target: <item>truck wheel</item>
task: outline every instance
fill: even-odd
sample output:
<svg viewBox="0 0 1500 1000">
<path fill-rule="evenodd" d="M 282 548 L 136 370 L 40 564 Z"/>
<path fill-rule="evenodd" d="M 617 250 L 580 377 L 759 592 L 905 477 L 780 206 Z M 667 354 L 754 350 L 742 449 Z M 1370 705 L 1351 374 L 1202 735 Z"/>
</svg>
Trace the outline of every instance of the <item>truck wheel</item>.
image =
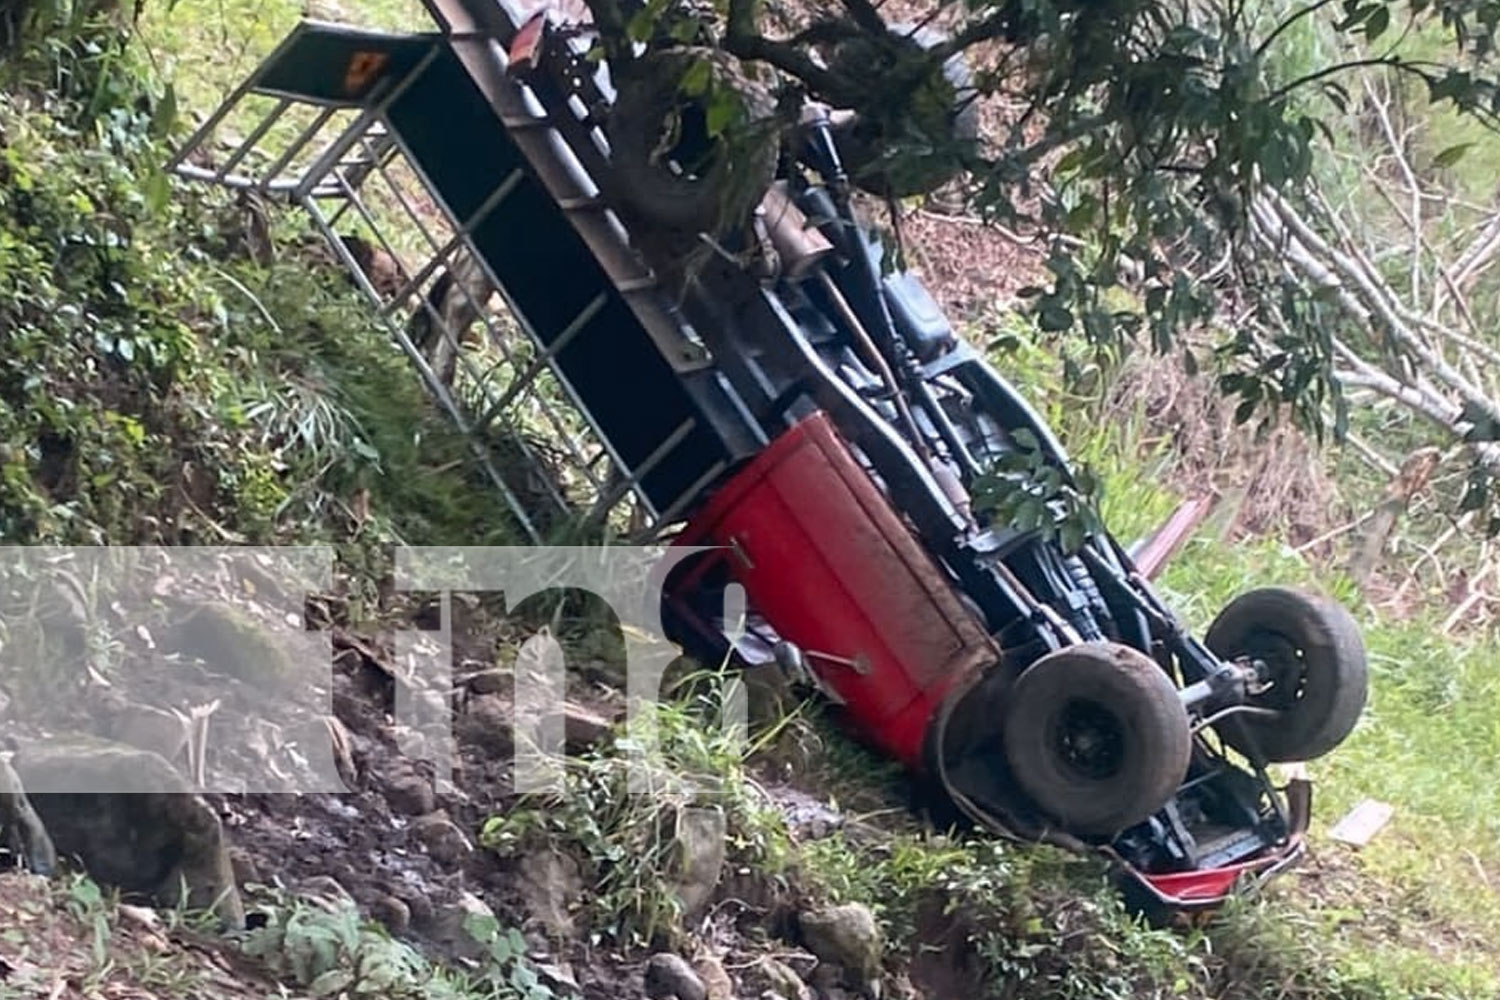
<svg viewBox="0 0 1500 1000">
<path fill-rule="evenodd" d="M 956 53 L 943 64 L 941 78 L 876 113 L 864 108 L 853 123 L 837 130 L 836 142 L 854 185 L 874 195 L 901 198 L 930 194 L 957 176 L 959 167 L 949 156 L 909 157 L 910 163 L 882 164 L 888 133 L 899 133 L 899 139 L 909 140 L 908 128 L 940 144 L 976 145 L 980 134 L 979 108 L 972 69 L 963 53 Z M 844 45 L 835 55 L 835 69 L 855 80 L 869 74 L 871 65 L 880 65 L 882 55 L 863 39 Z M 928 50 L 948 40 L 945 35 L 933 29 L 900 23 L 888 26 L 899 44 Z"/>
<path fill-rule="evenodd" d="M 1005 714 L 1004 747 L 1014 779 L 1040 810 L 1076 836 L 1111 836 L 1149 818 L 1173 796 L 1188 770 L 1192 741 L 1189 720 L 1173 681 L 1154 661 L 1133 648 L 1113 643 L 1086 643 L 1047 654 L 1019 676 Z"/>
<path fill-rule="evenodd" d="M 1217 656 L 1228 661 L 1247 656 L 1266 663 L 1271 687 L 1249 699 L 1250 706 L 1276 711 L 1275 717 L 1230 716 L 1215 727 L 1228 744 L 1248 756 L 1261 756 L 1269 762 L 1309 761 L 1328 753 L 1351 733 L 1368 700 L 1368 668 L 1364 645 L 1353 617 L 1338 603 L 1290 588 L 1273 587 L 1249 591 L 1234 600 L 1221 611 L 1205 635 L 1205 644 Z"/>
<path fill-rule="evenodd" d="M 726 54 L 710 49 L 668 49 L 642 57 L 621 83 L 606 128 L 623 199 L 641 216 L 659 226 L 691 233 L 721 233 L 745 222 L 769 189 L 779 162 L 780 141 L 775 129 L 775 97 L 762 85 L 752 79 Z M 713 86 L 732 88 L 743 104 L 747 124 L 740 136 L 733 127 L 716 139 L 708 133 L 706 101 L 685 94 L 683 84 L 690 70 L 706 61 Z"/>
</svg>

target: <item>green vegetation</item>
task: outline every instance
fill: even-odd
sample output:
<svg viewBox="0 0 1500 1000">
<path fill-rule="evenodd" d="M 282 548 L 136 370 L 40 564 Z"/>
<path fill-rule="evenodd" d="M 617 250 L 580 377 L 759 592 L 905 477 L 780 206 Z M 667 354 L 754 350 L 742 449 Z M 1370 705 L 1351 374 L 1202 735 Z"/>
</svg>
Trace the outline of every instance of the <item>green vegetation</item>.
<svg viewBox="0 0 1500 1000">
<path fill-rule="evenodd" d="M 527 959 L 524 941 L 514 929 L 503 929 L 493 917 L 475 915 L 464 928 L 482 947 L 479 972 L 462 974 L 432 962 L 409 944 L 392 939 L 384 927 L 362 918 L 351 902 L 322 907 L 280 894 L 265 900 L 266 923 L 248 937 L 243 952 L 263 961 L 272 974 L 307 990 L 310 996 L 378 1000 L 552 1000 L 556 995 L 544 985 Z"/>
<path fill-rule="evenodd" d="M 205 543 L 333 540 L 482 542 L 507 537 L 498 502 L 471 468 L 469 445 L 431 405 L 398 349 L 381 338 L 343 272 L 279 215 L 269 220 L 279 251 L 268 264 L 256 264 L 244 253 L 248 230 L 267 221 L 258 211 L 210 189 L 170 187 L 159 168 L 169 154 L 150 127 L 158 109 L 144 90 L 104 116 L 55 94 L 0 97 L 0 322 L 8 342 L 0 368 L 0 534 L 9 542 Z"/>
<path fill-rule="evenodd" d="M 725 860 L 730 870 L 753 872 L 756 880 L 783 893 L 792 846 L 779 810 L 756 787 L 748 761 L 777 734 L 774 729 L 750 742 L 743 728 L 720 723 L 741 686 L 722 673 L 696 682 L 697 693 L 643 707 L 627 731 L 611 745 L 568 760 L 565 778 L 557 792 L 525 796 L 504 814 L 492 818 L 480 833 L 483 844 L 504 858 L 523 858 L 538 851 L 559 850 L 580 862 L 587 898 L 585 914 L 588 938 L 638 947 L 676 943 L 682 936 L 683 899 L 677 882 L 684 876 L 680 826 L 689 812 L 705 810 L 721 820 L 727 834 Z"/>
<path fill-rule="evenodd" d="M 292 6 L 184 4 L 150 10 L 145 33 L 155 72 L 110 46 L 51 44 L 36 55 L 54 89 L 11 85 L 0 102 L 0 538 L 9 543 L 340 541 L 355 568 L 378 573 L 381 547 L 394 541 L 483 543 L 507 538 L 498 502 L 473 473 L 466 445 L 430 407 L 400 354 L 386 342 L 336 267 L 321 267 L 293 222 L 207 190 L 169 187 L 159 170 L 176 105 L 201 110 L 243 73 L 296 13 Z M 641 762 L 629 737 L 571 763 L 562 799 L 524 801 L 485 828 L 487 847 L 508 857 L 555 846 L 578 859 L 589 891 L 587 931 L 627 948 L 682 936 L 670 818 L 690 805 L 718 809 L 730 830 L 731 868 L 748 872 L 772 905 L 800 896 L 871 903 L 887 930 L 893 971 L 951 945 L 953 966 L 995 995 L 1358 998 L 1495 996 L 1500 987 L 1494 928 L 1500 925 L 1500 724 L 1500 639 L 1444 637 L 1445 606 L 1416 604 L 1402 620 L 1373 609 L 1348 580 L 1271 540 L 1225 543 L 1206 532 L 1174 561 L 1161 583 L 1169 601 L 1200 629 L 1233 594 L 1262 583 L 1322 585 L 1353 605 L 1365 627 L 1376 675 L 1370 713 L 1349 743 L 1317 765 L 1315 850 L 1307 866 L 1201 929 L 1153 931 L 1129 919 L 1096 862 L 985 839 L 962 841 L 919 830 L 904 815 L 799 842 L 757 780 L 762 768 L 797 752 L 817 785 L 844 804 L 890 803 L 899 780 L 829 728 L 799 719 L 749 746 L 713 726 L 723 701 L 714 693 L 654 712 L 660 749 Z M 344 910 L 330 913 L 281 900 L 248 949 L 301 987 L 360 995 L 542 997 L 514 934 L 480 925 L 494 966 L 478 979 L 458 980 Z M 1103 520 L 1125 541 L 1154 529 L 1173 508 L 1176 459 L 1167 443 L 1148 439 L 1140 421 L 1099 426 L 1100 400 L 1071 397 L 1082 379 L 1058 380 L 1053 357 L 1030 346 L 1003 359 L 1102 482 Z M 85 882 L 65 886 L 62 913 L 85 926 L 84 981 L 129 964 L 158 996 L 191 995 L 184 972 L 148 950 L 121 952 L 118 910 Z M 1366 795 L 1394 803 L 1395 824 L 1357 856 L 1321 838 L 1330 823 Z M 259 265 L 244 252 L 249 227 L 267 223 L 278 252 Z M 664 779 L 652 798 L 629 794 L 637 766 Z M 1345 476 L 1354 508 L 1379 483 Z M 216 45 L 233 59 L 169 61 Z M 176 71 L 171 92 L 152 73 Z M 1098 361 L 1083 343 L 1075 363 Z"/>
<path fill-rule="evenodd" d="M 240 960 L 240 976 L 215 975 L 212 995 L 231 999 L 285 995 L 277 980 L 304 990 L 306 996 L 410 1000 L 553 1000 L 557 996 L 541 983 L 514 931 L 503 930 L 492 920 L 475 919 L 471 931 L 484 950 L 475 970 L 462 974 L 436 965 L 407 944 L 392 939 L 382 926 L 363 920 L 349 903 L 316 904 L 284 894 L 265 892 L 257 908 L 265 922 L 242 942 L 242 953 L 263 963 L 257 970 Z M 166 942 L 179 935 L 201 936 L 210 925 L 181 910 L 160 912 L 122 905 L 117 893 L 107 891 L 83 875 L 54 883 L 8 875 L 0 879 L 0 916 L 5 917 L 4 945 L 9 971 L 0 988 L 0 998 L 47 996 L 55 983 L 68 982 L 90 995 L 147 995 L 164 1000 L 193 1000 L 204 995 L 205 971 L 201 957 L 193 951 L 171 949 Z"/>
</svg>

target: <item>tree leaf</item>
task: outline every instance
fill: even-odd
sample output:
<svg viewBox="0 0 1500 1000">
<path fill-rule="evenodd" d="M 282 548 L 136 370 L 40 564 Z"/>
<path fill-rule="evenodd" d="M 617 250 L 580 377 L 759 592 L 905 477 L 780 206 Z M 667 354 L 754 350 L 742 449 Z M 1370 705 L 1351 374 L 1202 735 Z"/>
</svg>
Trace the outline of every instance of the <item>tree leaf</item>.
<svg viewBox="0 0 1500 1000">
<path fill-rule="evenodd" d="M 1038 327 L 1045 332 L 1062 332 L 1072 328 L 1074 317 L 1071 311 L 1063 306 L 1055 304 L 1049 304 L 1042 307 L 1038 315 Z"/>
<path fill-rule="evenodd" d="M 738 100 L 732 91 L 725 89 L 716 94 L 710 102 L 705 117 L 705 126 L 710 136 L 718 137 L 723 134 L 736 117 L 739 111 Z"/>
<path fill-rule="evenodd" d="M 656 21 L 656 14 L 650 6 L 644 6 L 631 18 L 627 26 L 627 34 L 631 41 L 644 42 L 648 40 L 653 32 Z"/>
<path fill-rule="evenodd" d="M 1432 163 L 1436 168 L 1444 168 L 1451 167 L 1464 157 L 1473 144 L 1472 142 L 1464 142 L 1446 148 L 1434 156 Z"/>
<path fill-rule="evenodd" d="M 1070 517 L 1060 525 L 1060 543 L 1066 555 L 1072 555 L 1077 553 L 1082 547 L 1086 539 L 1086 529 L 1077 519 Z"/>
<path fill-rule="evenodd" d="M 698 60 L 693 63 L 684 74 L 680 82 L 679 89 L 686 95 L 695 97 L 704 95 L 708 90 L 712 80 L 712 68 L 708 60 Z"/>
<path fill-rule="evenodd" d="M 178 104 L 175 88 L 171 83 L 167 83 L 161 97 L 154 108 L 150 127 L 151 136 L 160 139 L 167 137 L 177 119 Z"/>
</svg>

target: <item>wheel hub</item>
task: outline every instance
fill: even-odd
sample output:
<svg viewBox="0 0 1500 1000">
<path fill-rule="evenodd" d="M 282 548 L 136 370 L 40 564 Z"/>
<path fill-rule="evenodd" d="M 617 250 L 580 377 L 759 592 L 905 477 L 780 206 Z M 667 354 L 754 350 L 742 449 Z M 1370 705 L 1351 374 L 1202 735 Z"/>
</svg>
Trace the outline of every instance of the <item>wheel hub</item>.
<svg viewBox="0 0 1500 1000">
<path fill-rule="evenodd" d="M 1068 703 L 1060 714 L 1055 733 L 1056 747 L 1071 769 L 1090 780 L 1105 780 L 1115 775 L 1119 769 L 1125 741 L 1124 734 L 1114 714 L 1095 702 L 1074 700 Z"/>
</svg>

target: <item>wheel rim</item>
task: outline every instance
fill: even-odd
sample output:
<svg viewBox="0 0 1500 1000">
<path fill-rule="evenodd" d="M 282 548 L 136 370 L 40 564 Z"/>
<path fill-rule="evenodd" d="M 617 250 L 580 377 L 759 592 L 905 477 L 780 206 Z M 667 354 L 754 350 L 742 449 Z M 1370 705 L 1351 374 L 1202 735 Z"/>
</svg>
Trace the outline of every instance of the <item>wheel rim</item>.
<svg viewBox="0 0 1500 1000">
<path fill-rule="evenodd" d="M 1244 655 L 1253 661 L 1261 661 L 1265 666 L 1270 687 L 1253 698 L 1257 706 L 1280 711 L 1291 709 L 1302 696 L 1307 682 L 1307 662 L 1303 650 L 1285 636 L 1275 632 L 1257 631 L 1246 638 Z"/>
<path fill-rule="evenodd" d="M 675 173 L 669 165 L 669 161 L 675 161 L 681 168 L 681 177 L 686 180 L 699 180 L 706 176 L 716 164 L 718 149 L 708 133 L 705 110 L 697 103 L 692 102 L 668 110 L 650 134 L 648 147 L 651 165 L 659 170 Z"/>
<path fill-rule="evenodd" d="M 1091 781 L 1105 781 L 1117 775 L 1122 766 L 1126 741 L 1124 731 L 1116 715 L 1097 702 L 1071 698 L 1058 712 L 1049 731 L 1049 745 L 1066 769 L 1081 778 Z"/>
</svg>

